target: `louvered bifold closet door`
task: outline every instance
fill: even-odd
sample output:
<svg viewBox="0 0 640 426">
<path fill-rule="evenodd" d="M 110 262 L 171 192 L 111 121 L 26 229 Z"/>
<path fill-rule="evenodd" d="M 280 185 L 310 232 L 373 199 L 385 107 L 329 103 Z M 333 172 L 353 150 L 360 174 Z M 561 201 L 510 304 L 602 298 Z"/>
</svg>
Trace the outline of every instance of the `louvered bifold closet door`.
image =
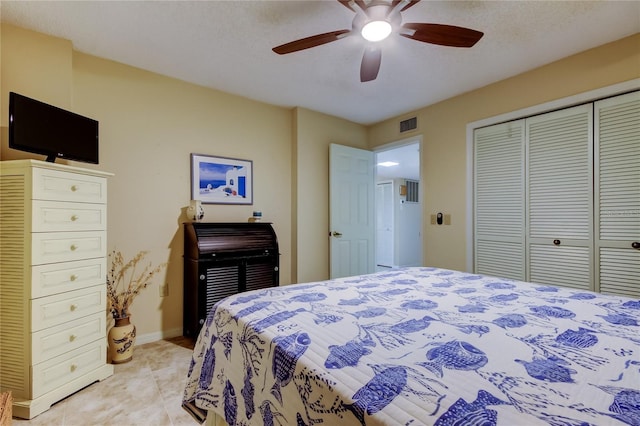
<svg viewBox="0 0 640 426">
<path fill-rule="evenodd" d="M 640 298 L 640 92 L 635 92 L 595 103 L 595 149 L 598 154 L 596 158 L 596 275 L 599 279 L 599 291 Z"/>
<path fill-rule="evenodd" d="M 475 272 L 478 273 L 521 280 L 525 279 L 525 264 L 524 165 L 524 120 L 477 129 L 474 133 L 474 228 Z"/>
<path fill-rule="evenodd" d="M 529 257 L 528 270 L 528 280 L 532 282 L 583 289 L 592 289 L 593 275 L 593 184 L 592 137 L 593 109 L 590 104 L 528 118 L 526 124 L 527 152 L 527 197 L 528 201 L 527 222 L 529 233 L 527 240 Z"/>
</svg>

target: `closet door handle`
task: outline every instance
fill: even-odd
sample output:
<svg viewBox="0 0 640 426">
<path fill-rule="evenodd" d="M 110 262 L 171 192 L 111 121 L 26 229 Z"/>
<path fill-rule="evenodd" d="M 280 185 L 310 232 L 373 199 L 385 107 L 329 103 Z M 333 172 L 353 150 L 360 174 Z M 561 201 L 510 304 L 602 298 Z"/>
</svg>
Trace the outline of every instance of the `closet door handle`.
<svg viewBox="0 0 640 426">
<path fill-rule="evenodd" d="M 558 246 L 562 243 L 561 242 L 559 239 L 555 239 L 554 241 L 553 239 L 553 244 L 557 246 Z"/>
<path fill-rule="evenodd" d="M 640 242 L 632 242 L 631 247 L 635 249 L 640 250 Z"/>
</svg>

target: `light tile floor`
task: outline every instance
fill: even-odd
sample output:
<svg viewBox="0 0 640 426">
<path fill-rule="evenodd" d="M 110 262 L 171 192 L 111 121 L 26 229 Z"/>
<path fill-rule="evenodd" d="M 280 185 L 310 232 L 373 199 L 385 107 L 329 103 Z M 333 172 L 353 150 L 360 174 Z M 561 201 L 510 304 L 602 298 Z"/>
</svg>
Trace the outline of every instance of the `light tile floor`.
<svg viewBox="0 0 640 426">
<path fill-rule="evenodd" d="M 149 343 L 135 347 L 132 361 L 114 366 L 114 375 L 100 382 L 95 383 L 53 405 L 49 410 L 30 420 L 13 418 L 13 426 L 39 425 L 58 426 L 116 425 L 121 426 L 147 425 L 168 426 L 174 425 L 197 426 L 198 424 L 181 406 L 182 394 L 191 357 L 192 342 L 180 338 Z"/>
</svg>

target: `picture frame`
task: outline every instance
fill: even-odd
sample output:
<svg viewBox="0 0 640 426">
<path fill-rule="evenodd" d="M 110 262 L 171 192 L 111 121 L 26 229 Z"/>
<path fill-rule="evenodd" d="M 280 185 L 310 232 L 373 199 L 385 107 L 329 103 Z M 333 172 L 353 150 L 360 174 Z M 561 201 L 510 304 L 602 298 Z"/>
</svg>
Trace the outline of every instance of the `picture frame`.
<svg viewBox="0 0 640 426">
<path fill-rule="evenodd" d="M 249 160 L 191 153 L 191 199 L 200 201 L 204 204 L 232 204 L 253 205 L 253 162 Z"/>
</svg>

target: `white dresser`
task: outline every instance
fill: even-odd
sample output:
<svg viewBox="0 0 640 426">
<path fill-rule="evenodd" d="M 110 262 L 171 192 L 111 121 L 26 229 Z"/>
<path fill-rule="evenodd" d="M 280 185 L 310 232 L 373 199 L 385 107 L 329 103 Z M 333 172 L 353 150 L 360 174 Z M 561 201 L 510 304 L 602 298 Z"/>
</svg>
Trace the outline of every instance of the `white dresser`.
<svg viewBox="0 0 640 426">
<path fill-rule="evenodd" d="M 0 391 L 13 391 L 13 416 L 30 419 L 46 410 L 54 403 L 90 384 L 113 374 L 113 365 L 107 364 L 106 319 L 106 254 L 107 178 L 111 174 L 87 169 L 33 160 L 0 161 Z"/>
</svg>

